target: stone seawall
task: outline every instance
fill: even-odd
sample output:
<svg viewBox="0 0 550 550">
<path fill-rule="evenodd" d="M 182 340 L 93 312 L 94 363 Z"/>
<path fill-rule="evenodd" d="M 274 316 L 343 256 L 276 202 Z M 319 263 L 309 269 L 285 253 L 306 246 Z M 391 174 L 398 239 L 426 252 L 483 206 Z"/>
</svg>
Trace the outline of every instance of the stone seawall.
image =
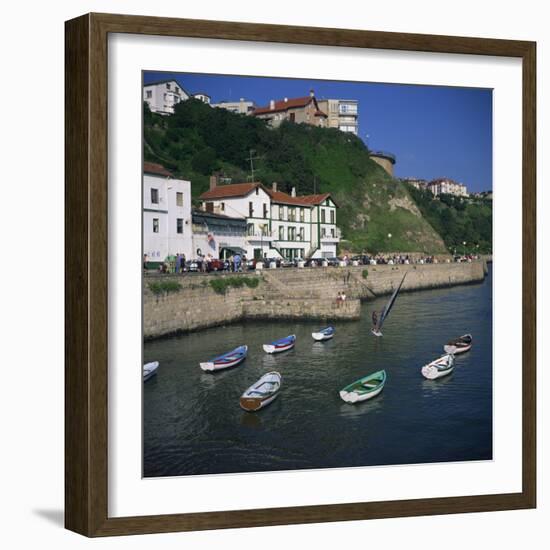
<svg viewBox="0 0 550 550">
<path fill-rule="evenodd" d="M 153 338 L 179 332 L 186 332 L 229 323 L 244 319 L 281 319 L 358 320 L 360 315 L 360 301 L 391 293 L 399 283 L 406 270 L 408 273 L 401 291 L 412 291 L 480 282 L 484 279 L 487 267 L 485 261 L 475 261 L 471 263 L 360 266 L 343 268 L 321 268 L 265 270 L 256 273 L 224 274 L 146 275 L 144 282 L 143 307 L 143 329 L 145 338 Z M 211 285 L 211 281 L 237 276 L 241 278 L 254 278 L 260 280 L 255 288 L 243 287 L 227 289 L 225 293 L 216 292 Z M 154 294 L 148 284 L 159 281 L 177 281 L 182 289 L 166 293 Z M 345 304 L 336 304 L 336 297 L 339 291 L 344 291 L 348 299 Z"/>
</svg>

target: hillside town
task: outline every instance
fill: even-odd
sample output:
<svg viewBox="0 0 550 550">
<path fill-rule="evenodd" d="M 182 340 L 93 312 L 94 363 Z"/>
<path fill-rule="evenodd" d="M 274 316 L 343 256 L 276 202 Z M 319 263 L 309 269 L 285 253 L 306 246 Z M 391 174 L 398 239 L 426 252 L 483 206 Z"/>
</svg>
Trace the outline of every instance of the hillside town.
<svg viewBox="0 0 550 550">
<path fill-rule="evenodd" d="M 233 182 L 216 174 L 210 176 L 210 188 L 199 196 L 200 207 L 192 208 L 192 181 L 177 178 L 161 163 L 145 162 L 143 168 L 143 240 L 144 266 L 150 269 L 161 269 L 167 260 L 180 256 L 186 260 L 195 259 L 201 262 L 238 258 L 261 263 L 311 261 L 336 258 L 342 233 L 337 224 L 338 205 L 330 193 L 298 195 L 294 186 L 290 193 L 282 192 L 274 181 L 268 186 L 259 181 L 254 181 L 254 171 L 247 181 Z M 173 114 L 175 106 L 180 102 L 195 99 L 211 107 L 264 120 L 269 127 L 276 128 L 286 121 L 326 128 L 333 128 L 358 136 L 359 101 L 353 99 L 317 98 L 313 89 L 304 97 L 274 99 L 264 106 L 258 106 L 254 101 L 242 98 L 237 101 L 223 101 L 213 103 L 209 94 L 203 92 L 191 93 L 185 90 L 176 79 L 148 83 L 143 88 L 143 99 L 152 112 L 168 117 Z M 442 194 L 469 197 L 467 186 L 448 178 L 440 178 L 429 181 L 417 178 L 401 178 L 403 182 L 416 188 L 430 191 L 436 199 Z M 394 177 L 395 154 L 383 151 L 369 151 L 370 158 L 384 169 L 390 176 Z"/>
</svg>

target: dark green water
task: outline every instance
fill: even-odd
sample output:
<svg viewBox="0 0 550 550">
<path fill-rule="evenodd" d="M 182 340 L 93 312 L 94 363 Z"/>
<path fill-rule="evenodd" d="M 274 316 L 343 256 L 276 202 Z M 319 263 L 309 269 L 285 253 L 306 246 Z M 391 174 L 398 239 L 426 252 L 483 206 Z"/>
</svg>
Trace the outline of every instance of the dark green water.
<svg viewBox="0 0 550 550">
<path fill-rule="evenodd" d="M 478 460 L 492 459 L 492 274 L 491 270 L 484 283 L 447 289 L 402 293 L 384 327 L 384 338 L 374 338 L 369 331 L 371 310 L 381 308 L 387 296 L 363 305 L 361 322 L 335 323 L 336 336 L 327 343 L 315 343 L 310 335 L 320 324 L 309 322 L 247 322 L 147 343 L 144 348 L 144 361 L 160 360 L 159 374 L 144 385 L 144 473 L 145 477 L 220 473 Z M 425 380 L 420 373 L 421 366 L 440 355 L 445 341 L 468 332 L 472 333 L 475 342 L 472 350 L 456 359 L 454 372 L 446 378 L 434 381 Z M 272 404 L 257 413 L 246 413 L 239 408 L 240 394 L 263 374 L 273 370 L 279 371 L 283 377 L 282 393 Z M 371 401 L 353 405 L 341 401 L 337 391 L 352 381 L 382 368 L 386 369 L 388 380 L 382 393 Z M 198 363 L 242 344 L 249 345 L 249 357 L 240 366 L 215 374 L 203 373 Z M 262 344 L 289 334 L 297 334 L 295 350 L 276 356 L 264 354 Z"/>
</svg>

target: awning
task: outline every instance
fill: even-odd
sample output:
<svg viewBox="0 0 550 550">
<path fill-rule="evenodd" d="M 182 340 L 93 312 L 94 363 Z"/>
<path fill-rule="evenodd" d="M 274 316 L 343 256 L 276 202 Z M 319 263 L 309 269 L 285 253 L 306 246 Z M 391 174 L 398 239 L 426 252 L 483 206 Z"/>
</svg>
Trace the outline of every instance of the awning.
<svg viewBox="0 0 550 550">
<path fill-rule="evenodd" d="M 246 250 L 237 246 L 220 244 L 219 247 L 221 249 L 225 249 L 234 253 L 242 254 L 246 254 Z"/>
</svg>

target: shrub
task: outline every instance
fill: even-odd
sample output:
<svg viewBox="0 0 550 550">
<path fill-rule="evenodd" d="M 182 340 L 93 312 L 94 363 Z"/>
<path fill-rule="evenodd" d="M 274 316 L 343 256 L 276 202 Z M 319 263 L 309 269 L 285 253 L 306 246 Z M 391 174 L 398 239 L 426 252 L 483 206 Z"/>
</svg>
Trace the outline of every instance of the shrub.
<svg viewBox="0 0 550 550">
<path fill-rule="evenodd" d="M 362 272 L 362 277 L 365 279 L 367 279 L 368 275 L 368 269 L 364 269 Z"/>
<path fill-rule="evenodd" d="M 156 295 L 166 293 L 166 294 L 179 291 L 182 287 L 180 283 L 176 281 L 166 280 L 167 281 L 152 282 L 148 283 L 148 288 Z"/>
<path fill-rule="evenodd" d="M 259 278 L 255 277 L 225 277 L 221 278 L 216 278 L 210 281 L 210 285 L 216 293 L 221 294 L 225 294 L 229 288 L 240 288 L 244 286 L 248 286 L 250 288 L 256 288 L 259 283 Z"/>
</svg>

